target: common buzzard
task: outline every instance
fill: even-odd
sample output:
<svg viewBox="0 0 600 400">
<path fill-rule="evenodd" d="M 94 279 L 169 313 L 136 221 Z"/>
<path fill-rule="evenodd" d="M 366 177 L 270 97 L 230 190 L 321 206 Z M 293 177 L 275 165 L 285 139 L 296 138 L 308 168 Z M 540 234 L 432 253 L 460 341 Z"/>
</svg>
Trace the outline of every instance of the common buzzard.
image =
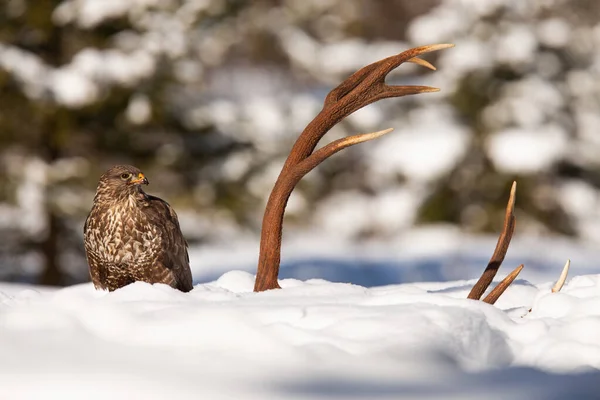
<svg viewBox="0 0 600 400">
<path fill-rule="evenodd" d="M 164 283 L 185 292 L 192 290 L 192 278 L 187 250 L 187 244 L 182 234 L 176 213 L 168 203 L 157 197 L 146 194 L 141 187 L 149 183 L 143 173 L 133 166 L 120 165 L 113 167 L 103 174 L 98 184 L 92 207 L 84 226 L 84 244 L 91 278 L 96 288 L 112 291 L 136 281 L 142 281 L 150 283 Z"/>
</svg>

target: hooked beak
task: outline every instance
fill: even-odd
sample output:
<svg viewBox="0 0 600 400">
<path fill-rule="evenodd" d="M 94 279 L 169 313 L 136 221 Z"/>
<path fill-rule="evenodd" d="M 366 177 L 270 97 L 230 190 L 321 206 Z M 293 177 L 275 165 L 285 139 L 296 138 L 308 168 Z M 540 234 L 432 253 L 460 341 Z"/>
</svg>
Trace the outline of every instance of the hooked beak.
<svg viewBox="0 0 600 400">
<path fill-rule="evenodd" d="M 140 172 L 137 177 L 137 178 L 131 180 L 130 183 L 130 184 L 134 184 L 141 185 L 141 184 L 148 185 L 149 183 L 148 179 L 144 176 L 144 174 Z"/>
</svg>

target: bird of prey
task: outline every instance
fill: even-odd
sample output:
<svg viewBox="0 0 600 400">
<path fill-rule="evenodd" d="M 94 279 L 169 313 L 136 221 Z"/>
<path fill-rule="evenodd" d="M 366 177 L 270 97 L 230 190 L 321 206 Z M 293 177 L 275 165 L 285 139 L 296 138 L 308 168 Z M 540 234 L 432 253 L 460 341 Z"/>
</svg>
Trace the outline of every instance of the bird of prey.
<svg viewBox="0 0 600 400">
<path fill-rule="evenodd" d="M 102 175 L 99 181 L 91 210 L 84 225 L 84 245 L 92 282 L 96 288 L 112 291 L 136 281 L 142 281 L 150 283 L 164 283 L 184 292 L 190 291 L 193 287 L 186 242 L 182 234 L 176 213 L 168 203 L 159 198 L 145 193 L 141 187 L 150 183 L 138 168 L 127 165 L 119 165 L 111 168 Z"/>
</svg>

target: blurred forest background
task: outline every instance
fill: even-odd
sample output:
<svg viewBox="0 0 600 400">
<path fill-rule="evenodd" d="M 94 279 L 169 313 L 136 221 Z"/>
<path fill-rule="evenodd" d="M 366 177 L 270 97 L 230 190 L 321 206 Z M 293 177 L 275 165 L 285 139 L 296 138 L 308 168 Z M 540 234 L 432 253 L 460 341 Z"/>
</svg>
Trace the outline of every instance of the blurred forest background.
<svg viewBox="0 0 600 400">
<path fill-rule="evenodd" d="M 457 47 L 424 57 L 439 67 L 435 74 L 414 65 L 401 66 L 393 77 L 394 83 L 421 84 L 439 87 L 442 92 L 383 101 L 359 111 L 333 129 L 325 139 L 329 141 L 347 135 L 393 127 L 396 131 L 378 140 L 346 150 L 324 163 L 302 181 L 287 209 L 286 230 L 313 229 L 350 240 L 393 237 L 419 224 L 448 223 L 473 233 L 499 231 L 511 180 L 519 181 L 518 208 L 519 232 L 534 235 L 567 234 L 600 244 L 600 1 L 588 0 L 3 0 L 0 4 L 0 279 L 64 285 L 88 280 L 82 244 L 82 229 L 100 174 L 113 163 L 131 163 L 143 169 L 151 183 L 147 190 L 171 202 L 177 211 L 190 245 L 227 241 L 259 234 L 264 204 L 291 145 L 306 124 L 316 115 L 327 92 L 359 67 L 414 46 L 453 42 Z"/>
</svg>

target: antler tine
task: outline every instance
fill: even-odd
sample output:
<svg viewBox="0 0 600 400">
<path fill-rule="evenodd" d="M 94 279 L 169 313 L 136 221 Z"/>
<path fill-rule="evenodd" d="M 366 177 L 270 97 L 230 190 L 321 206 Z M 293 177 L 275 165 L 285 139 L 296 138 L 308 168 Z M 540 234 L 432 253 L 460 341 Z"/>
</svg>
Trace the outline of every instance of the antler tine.
<svg viewBox="0 0 600 400">
<path fill-rule="evenodd" d="M 359 86 L 370 88 L 370 92 L 375 93 L 383 91 L 388 87 L 385 83 L 385 79 L 389 73 L 400 65 L 405 62 L 414 63 L 436 71 L 435 67 L 426 61 L 418 58 L 419 55 L 452 47 L 455 46 L 452 44 L 434 44 L 410 49 L 398 54 L 373 63 L 363 68 L 356 72 L 329 93 L 325 100 L 325 107 L 337 102 Z M 415 94 L 420 92 L 414 93 L 398 94 L 398 96 L 409 94 Z M 370 102 L 363 105 L 361 107 L 376 100 L 372 99 Z M 356 109 L 348 113 L 356 111 Z"/>
<path fill-rule="evenodd" d="M 499 237 L 495 250 L 486 268 L 481 276 L 470 292 L 468 296 L 469 299 L 480 299 L 491 283 L 503 261 L 507 252 L 514 232 L 516 221 L 514 214 L 514 210 L 516 191 L 516 182 L 513 182 L 506 210 L 503 230 Z"/>
<path fill-rule="evenodd" d="M 385 82 L 386 75 L 403 63 L 413 59 L 422 54 L 451 47 L 451 44 L 440 44 L 438 45 L 429 45 L 407 50 L 401 53 L 376 62 L 364 67 L 353 74 L 329 93 L 326 97 L 323 108 L 319 114 L 309 123 L 294 145 L 284 165 L 283 170 L 287 170 L 312 153 L 320 139 L 336 124 L 350 114 L 369 104 L 384 98 L 396 97 L 427 92 L 439 91 L 439 89 L 426 86 L 388 86 Z M 400 88 L 407 88 L 401 91 Z"/>
<path fill-rule="evenodd" d="M 385 84 L 385 78 L 390 71 L 407 61 L 430 67 L 429 63 L 414 59 L 421 54 L 454 46 L 443 44 L 418 47 L 379 61 L 365 67 L 356 72 L 329 93 L 326 98 L 322 110 L 306 127 L 293 146 L 269 197 L 263 219 L 258 267 L 254 290 L 262 291 L 279 287 L 277 280 L 279 270 L 283 216 L 288 199 L 298 180 L 320 162 L 341 149 L 365 140 L 370 140 L 369 135 L 350 138 L 346 141 L 336 141 L 318 151 L 311 156 L 321 138 L 336 124 L 348 115 L 369 104 L 386 97 L 395 97 L 418 93 L 434 91 L 434 88 L 420 86 L 408 87 L 403 91 L 400 86 L 389 86 Z"/>
<path fill-rule="evenodd" d="M 296 166 L 293 170 L 294 175 L 300 175 L 298 179 L 300 179 L 309 172 L 326 159 L 345 148 L 378 138 L 394 130 L 392 127 L 387 129 L 370 133 L 360 134 L 347 137 L 336 140 L 321 148 L 299 163 Z"/>
<path fill-rule="evenodd" d="M 438 88 L 426 86 L 405 86 L 387 85 L 387 90 L 380 93 L 375 97 L 376 101 L 386 98 L 398 97 L 415 94 L 422 93 L 427 93 L 438 92 L 439 90 Z"/>
<path fill-rule="evenodd" d="M 383 78 L 393 70 L 403 63 L 421 55 L 427 53 L 449 48 L 454 47 L 454 44 L 435 44 L 433 45 L 427 45 L 411 49 L 399 54 L 380 61 L 381 65 L 386 66 L 381 71 L 380 79 Z"/>
<path fill-rule="evenodd" d="M 570 260 L 567 260 L 567 261 L 564 266 L 560 276 L 556 283 L 552 289 L 551 291 L 554 293 L 559 292 L 562 288 L 566 280 L 569 271 L 570 265 Z"/>
<path fill-rule="evenodd" d="M 483 301 L 489 304 L 494 304 L 516 278 L 524 267 L 525 265 L 521 264 L 502 280 L 484 299 Z"/>
<path fill-rule="evenodd" d="M 407 61 L 424 67 L 434 71 L 437 70 L 435 66 L 425 60 L 422 59 L 417 57 L 415 57 L 408 60 Z"/>
</svg>

